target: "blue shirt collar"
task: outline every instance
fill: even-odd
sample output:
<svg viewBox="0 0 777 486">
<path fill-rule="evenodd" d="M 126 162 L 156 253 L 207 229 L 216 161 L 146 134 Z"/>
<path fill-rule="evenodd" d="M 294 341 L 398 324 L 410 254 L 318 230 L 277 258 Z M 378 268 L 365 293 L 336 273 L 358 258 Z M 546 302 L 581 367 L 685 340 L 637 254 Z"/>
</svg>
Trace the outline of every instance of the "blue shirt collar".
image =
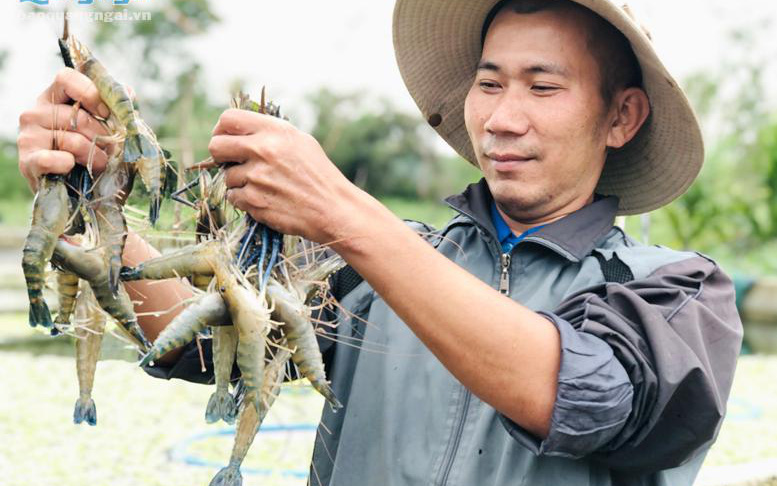
<svg viewBox="0 0 777 486">
<path fill-rule="evenodd" d="M 491 216 L 492 222 L 497 232 L 497 236 L 501 245 L 503 252 L 508 253 L 521 241 L 533 233 L 534 233 L 546 225 L 542 225 L 531 228 L 519 235 L 515 235 L 504 220 L 498 210 L 494 201 L 492 199 L 491 206 Z"/>
</svg>

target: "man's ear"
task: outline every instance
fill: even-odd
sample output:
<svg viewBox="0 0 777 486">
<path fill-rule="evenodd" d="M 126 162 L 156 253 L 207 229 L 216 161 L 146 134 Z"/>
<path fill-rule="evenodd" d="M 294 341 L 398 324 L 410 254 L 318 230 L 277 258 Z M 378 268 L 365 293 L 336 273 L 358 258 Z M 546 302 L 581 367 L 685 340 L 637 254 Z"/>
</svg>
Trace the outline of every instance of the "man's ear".
<svg viewBox="0 0 777 486">
<path fill-rule="evenodd" d="M 646 93 L 641 88 L 631 87 L 621 91 L 615 96 L 613 110 L 606 143 L 608 148 L 620 148 L 630 141 L 634 137 L 649 115 L 650 107 Z"/>
</svg>

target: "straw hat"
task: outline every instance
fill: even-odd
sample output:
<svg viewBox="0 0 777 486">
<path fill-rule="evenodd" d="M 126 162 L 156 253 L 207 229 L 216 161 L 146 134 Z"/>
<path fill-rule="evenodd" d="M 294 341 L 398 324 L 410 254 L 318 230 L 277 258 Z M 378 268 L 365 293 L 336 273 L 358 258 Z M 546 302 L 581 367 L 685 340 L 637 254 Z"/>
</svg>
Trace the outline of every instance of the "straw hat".
<svg viewBox="0 0 777 486">
<path fill-rule="evenodd" d="M 590 9 L 617 28 L 629 41 L 642 69 L 643 84 L 651 105 L 651 115 L 634 139 L 622 148 L 609 153 L 596 193 L 618 196 L 620 201 L 618 213 L 622 215 L 643 213 L 667 204 L 680 195 L 689 187 L 701 169 L 704 153 L 699 125 L 686 97 L 676 82 L 657 57 L 646 31 L 636 22 L 628 9 L 615 6 L 610 0 L 570 0 Z M 446 142 L 467 160 L 478 166 L 464 122 L 464 100 L 473 80 L 474 71 L 481 54 L 481 37 L 484 20 L 499 0 L 397 0 L 394 11 L 393 36 L 396 58 L 405 84 L 424 116 Z"/>
</svg>

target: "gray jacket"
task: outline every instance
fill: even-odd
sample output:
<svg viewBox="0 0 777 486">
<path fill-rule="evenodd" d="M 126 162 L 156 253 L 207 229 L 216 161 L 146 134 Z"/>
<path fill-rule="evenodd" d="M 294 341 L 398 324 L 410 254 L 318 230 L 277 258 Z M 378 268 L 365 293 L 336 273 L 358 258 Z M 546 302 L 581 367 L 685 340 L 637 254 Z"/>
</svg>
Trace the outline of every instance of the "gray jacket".
<svg viewBox="0 0 777 486">
<path fill-rule="evenodd" d="M 365 281 L 359 284 L 340 301 L 350 315 L 340 312 L 335 341 L 321 340 L 330 381 L 344 408 L 335 413 L 325 406 L 316 441 L 310 479 L 312 485 L 350 486 L 355 485 L 554 485 L 691 485 L 721 423 L 742 338 L 741 324 L 735 308 L 733 285 L 713 261 L 701 255 L 638 244 L 613 225 L 618 200 L 606 197 L 536 232 L 519 243 L 508 256 L 502 254 L 490 216 L 491 197 L 484 180 L 446 201 L 460 214 L 428 239 L 439 251 L 477 277 L 551 320 L 559 330 L 563 352 L 550 435 L 541 442 L 468 391 L 449 373 Z M 213 373 L 201 374 L 197 353 L 191 345 L 175 367 L 146 369 L 156 377 L 211 381 Z"/>
<path fill-rule="evenodd" d="M 613 225 L 618 200 L 604 198 L 527 237 L 513 249 L 509 258 L 502 255 L 489 212 L 491 198 L 484 180 L 447 201 L 459 214 L 430 241 L 442 253 L 497 290 L 506 283 L 508 296 L 543 314 L 557 326 L 562 340 L 562 360 L 550 434 L 542 443 L 461 386 L 365 281 L 341 300 L 355 317 L 341 316 L 336 332 L 339 344 L 326 349 L 329 378 L 345 408 L 335 413 L 325 407 L 314 453 L 310 484 L 335 485 L 633 485 L 690 485 L 722 422 L 742 335 L 732 284 L 712 260 L 700 255 L 638 244 Z"/>
</svg>

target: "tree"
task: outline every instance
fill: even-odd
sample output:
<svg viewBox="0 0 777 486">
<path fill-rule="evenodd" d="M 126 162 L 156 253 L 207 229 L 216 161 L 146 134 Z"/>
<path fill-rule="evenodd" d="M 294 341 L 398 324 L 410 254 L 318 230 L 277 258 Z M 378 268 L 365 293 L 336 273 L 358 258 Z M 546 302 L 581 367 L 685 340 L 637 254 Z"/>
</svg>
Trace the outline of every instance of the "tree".
<svg viewBox="0 0 777 486">
<path fill-rule="evenodd" d="M 337 94 L 325 87 L 307 96 L 314 112 L 314 122 L 312 133 L 322 145 L 325 151 L 347 177 L 358 186 L 376 196 L 429 197 L 435 193 L 435 176 L 440 167 L 441 159 L 431 145 L 432 137 L 424 137 L 423 130 L 425 126 L 420 118 L 397 110 L 388 100 L 372 100 L 360 93 Z"/>
<path fill-rule="evenodd" d="M 777 161 L 775 156 L 777 121 L 770 113 L 775 108 L 768 106 L 764 78 L 771 59 L 760 56 L 755 46 L 759 37 L 770 32 L 768 20 L 761 27 L 736 29 L 730 35 L 731 56 L 722 60 L 717 69 L 695 74 L 684 81 L 685 88 L 702 122 L 707 148 L 704 167 L 698 179 L 685 194 L 670 205 L 656 212 L 654 217 L 661 233 L 656 240 L 669 245 L 715 253 L 728 250 L 733 254 L 747 252 L 777 238 Z"/>
</svg>

